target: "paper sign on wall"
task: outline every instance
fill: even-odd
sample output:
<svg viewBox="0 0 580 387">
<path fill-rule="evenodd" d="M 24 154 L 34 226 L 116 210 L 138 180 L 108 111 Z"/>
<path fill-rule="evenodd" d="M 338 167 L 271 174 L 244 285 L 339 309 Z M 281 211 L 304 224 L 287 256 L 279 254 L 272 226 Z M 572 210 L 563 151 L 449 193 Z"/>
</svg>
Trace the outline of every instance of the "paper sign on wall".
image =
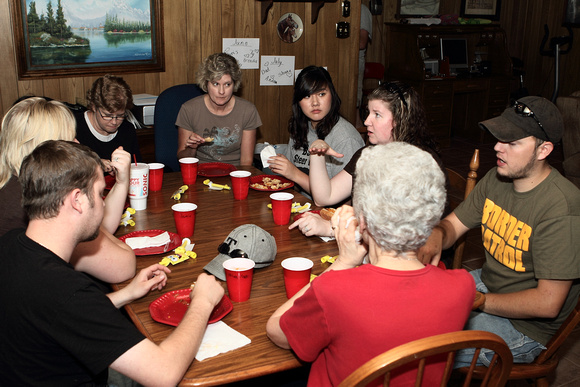
<svg viewBox="0 0 580 387">
<path fill-rule="evenodd" d="M 223 48 L 223 52 L 231 55 L 236 58 L 239 64 L 242 69 L 259 69 L 259 38 L 225 38 L 222 40 Z"/>
<path fill-rule="evenodd" d="M 293 85 L 294 77 L 294 72 L 295 56 L 261 56 L 260 81 L 260 86 L 274 86 Z"/>
</svg>

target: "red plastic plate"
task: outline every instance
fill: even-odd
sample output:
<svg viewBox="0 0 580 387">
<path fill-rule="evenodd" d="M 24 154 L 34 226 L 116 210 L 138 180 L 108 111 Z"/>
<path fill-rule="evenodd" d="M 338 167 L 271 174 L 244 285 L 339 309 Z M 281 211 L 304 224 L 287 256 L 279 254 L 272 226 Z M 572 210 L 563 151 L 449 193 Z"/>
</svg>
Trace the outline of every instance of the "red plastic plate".
<svg viewBox="0 0 580 387">
<path fill-rule="evenodd" d="M 292 188 L 294 186 L 294 182 L 283 177 L 278 175 L 260 175 L 256 176 L 251 176 L 250 179 L 250 188 L 251 188 L 258 191 L 270 191 L 268 192 L 280 191 Z M 267 177 L 280 180 L 283 183 L 289 183 L 291 184 L 283 188 L 275 189 L 263 189 L 252 187 L 252 183 L 253 184 L 257 183 L 262 184 L 263 180 L 266 176 Z"/>
<path fill-rule="evenodd" d="M 180 246 L 182 241 L 180 237 L 176 233 L 168 232 L 170 237 L 170 241 L 168 245 L 162 246 L 158 246 L 139 249 L 134 250 L 135 255 L 140 256 L 162 254 L 172 250 Z M 138 237 L 143 237 L 147 236 L 152 237 L 159 235 L 165 232 L 164 230 L 143 230 L 141 231 L 135 231 L 121 237 L 119 239 L 124 242 L 127 238 Z"/>
<path fill-rule="evenodd" d="M 174 326 L 177 326 L 184 316 L 189 306 L 190 301 L 189 294 L 191 290 L 188 288 L 168 292 L 163 295 L 151 303 L 149 307 L 150 314 L 154 321 Z M 215 307 L 210 316 L 208 323 L 214 323 L 220 320 L 233 310 L 233 304 L 225 294 L 219 304 Z"/>
<path fill-rule="evenodd" d="M 237 170 L 235 166 L 225 163 L 216 162 L 212 163 L 203 163 L 198 166 L 198 175 L 203 176 L 209 177 L 213 177 L 228 176 L 230 172 Z"/>
</svg>

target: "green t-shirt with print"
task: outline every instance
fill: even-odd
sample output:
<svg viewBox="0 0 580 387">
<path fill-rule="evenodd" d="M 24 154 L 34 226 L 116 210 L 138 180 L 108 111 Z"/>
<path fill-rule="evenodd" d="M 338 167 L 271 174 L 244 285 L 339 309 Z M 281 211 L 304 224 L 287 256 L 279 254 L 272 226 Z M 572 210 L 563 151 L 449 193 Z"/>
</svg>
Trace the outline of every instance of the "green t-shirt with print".
<svg viewBox="0 0 580 387">
<path fill-rule="evenodd" d="M 470 195 L 454 212 L 460 221 L 469 228 L 481 227 L 482 237 L 486 258 L 480 277 L 491 293 L 510 293 L 537 287 L 538 279 L 575 280 L 566 300 L 558 316 L 552 319 L 509 319 L 517 330 L 545 345 L 553 335 L 575 306 L 580 294 L 580 260 L 580 190 L 553 168 L 545 180 L 528 192 L 516 192 L 511 181 L 498 176 L 494 167 L 476 186 Z"/>
</svg>

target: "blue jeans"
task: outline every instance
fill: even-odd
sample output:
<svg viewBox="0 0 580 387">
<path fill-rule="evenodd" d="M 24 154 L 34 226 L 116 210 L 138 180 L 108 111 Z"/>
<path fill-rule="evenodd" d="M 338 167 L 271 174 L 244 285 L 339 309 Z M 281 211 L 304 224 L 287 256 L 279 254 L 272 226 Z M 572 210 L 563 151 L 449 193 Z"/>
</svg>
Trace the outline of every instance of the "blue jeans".
<svg viewBox="0 0 580 387">
<path fill-rule="evenodd" d="M 479 330 L 488 331 L 496 334 L 504 340 L 512 352 L 514 359 L 514 363 L 529 363 L 533 361 L 545 347 L 541 344 L 525 335 L 516 329 L 511 323 L 509 319 L 489 314 L 479 311 L 472 311 L 468 320 L 464 328 L 466 330 Z M 476 350 L 471 348 L 458 351 L 455 361 L 454 368 L 469 366 Z M 476 365 L 482 365 L 489 366 L 495 352 L 484 348 L 482 348 Z M 490 292 L 481 280 L 481 268 L 470 272 L 474 278 L 477 290 L 483 293 Z"/>
</svg>

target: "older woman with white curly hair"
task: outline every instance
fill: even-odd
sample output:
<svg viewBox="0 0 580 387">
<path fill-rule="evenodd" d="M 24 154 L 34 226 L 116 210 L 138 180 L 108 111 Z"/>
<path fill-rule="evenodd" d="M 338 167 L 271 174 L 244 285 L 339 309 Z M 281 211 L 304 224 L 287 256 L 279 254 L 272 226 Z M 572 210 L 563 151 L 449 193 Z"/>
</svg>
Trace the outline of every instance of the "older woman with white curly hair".
<svg viewBox="0 0 580 387">
<path fill-rule="evenodd" d="M 446 198 L 444 173 L 430 154 L 412 145 L 400 141 L 365 149 L 357 163 L 352 207 L 344 206 L 338 209 L 331 221 L 338 242 L 340 254 L 328 269 L 279 308 L 268 321 L 267 332 L 272 341 L 281 347 L 291 349 L 304 361 L 313 362 L 309 377 L 309 385 L 326 386 L 338 384 L 362 364 L 381 353 L 401 344 L 429 336 L 462 329 L 471 309 L 475 295 L 474 281 L 465 270 L 446 270 L 430 265 L 423 265 L 417 258 L 417 251 L 425 242 L 442 215 Z M 445 364 L 433 363 L 428 366 L 424 380 L 429 385 L 440 379 Z M 413 372 L 403 372 L 395 377 L 402 384 L 414 380 Z M 366 255 L 370 264 L 362 264 Z"/>
<path fill-rule="evenodd" d="M 445 177 L 441 169 L 430 154 L 424 151 L 420 152 L 413 146 L 406 144 L 396 144 L 395 146 L 381 147 L 377 150 L 371 149 L 358 160 L 356 168 L 357 183 L 354 187 L 353 203 L 354 211 L 358 216 L 360 222 L 365 224 L 372 241 L 381 247 L 386 253 L 391 252 L 397 256 L 413 257 L 417 249 L 425 243 L 433 227 L 437 225 L 444 209 L 446 200 Z M 414 157 L 411 163 L 407 152 L 413 153 Z M 378 161 L 386 156 L 385 164 Z M 389 184 L 380 184 L 381 181 L 389 181 Z M 387 158 L 385 152 L 392 152 Z"/>
</svg>

